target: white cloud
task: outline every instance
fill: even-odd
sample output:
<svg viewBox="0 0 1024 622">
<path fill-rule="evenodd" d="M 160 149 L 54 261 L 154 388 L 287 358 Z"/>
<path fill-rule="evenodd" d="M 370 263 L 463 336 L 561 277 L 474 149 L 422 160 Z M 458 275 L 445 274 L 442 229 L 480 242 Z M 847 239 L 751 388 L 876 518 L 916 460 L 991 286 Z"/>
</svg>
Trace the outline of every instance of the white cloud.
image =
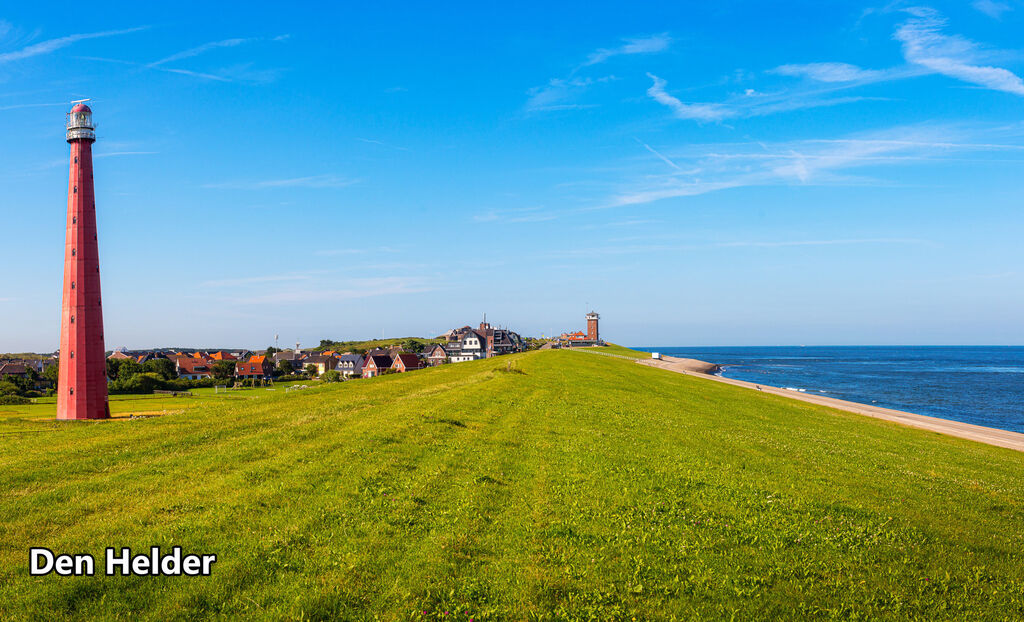
<svg viewBox="0 0 1024 622">
<path fill-rule="evenodd" d="M 704 121 L 718 121 L 737 115 L 734 111 L 721 104 L 709 103 L 697 103 L 693 104 L 685 103 L 665 91 L 666 81 L 650 73 L 646 73 L 653 81 L 653 85 L 647 90 L 647 94 L 656 101 L 670 108 L 676 118 Z"/>
<path fill-rule="evenodd" d="M 806 77 L 816 81 L 833 83 L 872 81 L 880 79 L 887 75 L 883 71 L 863 69 L 855 65 L 837 62 L 823 62 L 819 63 L 797 64 L 788 64 L 777 67 L 770 73 L 795 77 Z"/>
<path fill-rule="evenodd" d="M 829 97 L 830 90 L 807 90 L 785 91 L 769 94 L 761 93 L 748 89 L 741 95 L 736 95 L 722 102 L 685 103 L 666 91 L 667 81 L 648 72 L 648 75 L 654 82 L 646 92 L 651 98 L 672 110 L 674 116 L 678 118 L 703 122 L 715 122 L 733 118 L 740 118 L 762 116 L 795 110 L 836 105 L 880 98 L 872 98 L 856 96 L 838 97 Z"/>
<path fill-rule="evenodd" d="M 549 80 L 547 85 L 533 88 L 528 91 L 529 97 L 526 104 L 527 111 L 543 111 L 586 108 L 594 105 L 574 103 L 574 98 L 581 94 L 589 87 L 595 84 L 609 82 L 615 79 L 613 75 L 599 78 L 577 78 L 561 79 L 557 78 Z"/>
<path fill-rule="evenodd" d="M 665 33 L 639 38 L 630 38 L 624 39 L 625 43 L 619 47 L 607 49 L 599 49 L 589 55 L 587 59 L 581 66 L 585 67 L 601 63 L 615 56 L 656 53 L 669 49 L 672 39 Z"/>
<path fill-rule="evenodd" d="M 408 151 L 409 149 L 405 147 L 395 145 L 379 140 L 356 137 L 355 140 L 366 143 L 380 146 L 403 151 Z"/>
<path fill-rule="evenodd" d="M 598 78 L 584 77 L 574 77 L 581 69 L 602 63 L 615 56 L 645 54 L 660 52 L 668 48 L 672 39 L 665 33 L 646 37 L 624 39 L 625 43 L 619 47 L 597 50 L 589 55 L 586 61 L 572 70 L 567 78 L 551 78 L 546 85 L 531 88 L 527 91 L 528 97 L 525 107 L 527 112 L 549 111 L 588 108 L 594 104 L 582 104 L 575 101 L 578 96 L 595 84 L 606 83 L 615 80 L 615 76 L 606 76 Z"/>
<path fill-rule="evenodd" d="M 136 62 L 118 59 L 90 56 L 78 56 L 77 58 L 84 60 L 88 60 L 140 67 L 171 73 L 196 77 L 203 79 L 225 82 L 233 82 L 231 78 L 225 76 L 160 66 L 151 66 Z"/>
<path fill-rule="evenodd" d="M 212 49 L 228 47 L 234 47 L 255 40 L 250 38 L 234 38 L 210 42 L 191 48 L 187 49 L 146 65 L 151 68 L 171 62 L 196 56 Z"/>
<path fill-rule="evenodd" d="M 637 139 L 636 139 L 638 143 L 651 153 L 675 170 L 682 172 L 683 169 L 666 156 L 653 148 L 649 145 Z"/>
<path fill-rule="evenodd" d="M 828 140 L 804 140 L 771 144 L 761 143 L 733 143 L 721 145 L 687 145 L 666 154 L 673 162 L 680 163 L 686 172 L 651 172 L 648 166 L 628 176 L 633 179 L 623 184 L 624 188 L 600 208 L 645 204 L 665 199 L 700 195 L 740 187 L 792 185 L 893 185 L 890 180 L 865 177 L 859 174 L 869 167 L 876 174 L 881 166 L 905 165 L 919 162 L 949 160 L 957 154 L 971 154 L 976 162 L 978 153 L 1009 153 L 1024 154 L 1024 145 L 971 139 L 985 137 L 987 131 L 1010 136 L 1010 131 L 969 129 L 944 126 L 895 127 L 886 131 Z"/>
<path fill-rule="evenodd" d="M 948 21 L 931 8 L 918 7 L 905 10 L 913 16 L 896 30 L 894 38 L 902 43 L 904 57 L 909 62 L 940 74 L 991 89 L 1024 96 L 1024 80 L 1007 69 L 978 64 L 983 56 L 976 43 L 957 35 L 947 35 L 942 32 Z"/>
<path fill-rule="evenodd" d="M 971 4 L 975 9 L 993 18 L 998 19 L 1006 12 L 1010 11 L 1012 8 L 1008 3 L 991 0 L 976 0 Z"/>
<path fill-rule="evenodd" d="M 51 53 L 82 40 L 120 35 L 140 31 L 148 27 L 142 27 L 98 32 L 94 33 L 78 34 L 69 35 L 64 37 L 48 40 L 28 46 L 16 51 L 0 54 L 0 64 Z"/>
<path fill-rule="evenodd" d="M 44 103 L 22 104 L 17 104 L 2 106 L 0 106 L 0 111 L 25 108 L 46 107 L 64 107 L 68 106 L 68 102 L 63 102 L 59 103 Z"/>
</svg>

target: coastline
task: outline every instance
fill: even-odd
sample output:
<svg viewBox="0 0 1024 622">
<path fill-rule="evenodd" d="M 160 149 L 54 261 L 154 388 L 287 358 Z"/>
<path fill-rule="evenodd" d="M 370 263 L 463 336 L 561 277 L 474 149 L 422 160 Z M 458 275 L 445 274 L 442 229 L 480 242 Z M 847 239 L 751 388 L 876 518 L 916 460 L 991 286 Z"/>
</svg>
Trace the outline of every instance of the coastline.
<svg viewBox="0 0 1024 622">
<path fill-rule="evenodd" d="M 810 394 L 713 375 L 721 367 L 715 364 L 697 360 L 680 358 L 662 355 L 662 359 L 637 359 L 638 363 L 666 370 L 707 379 L 824 406 L 892 422 L 907 426 L 1014 450 L 1024 452 L 1024 434 L 993 428 L 847 401 L 818 395 Z"/>
</svg>

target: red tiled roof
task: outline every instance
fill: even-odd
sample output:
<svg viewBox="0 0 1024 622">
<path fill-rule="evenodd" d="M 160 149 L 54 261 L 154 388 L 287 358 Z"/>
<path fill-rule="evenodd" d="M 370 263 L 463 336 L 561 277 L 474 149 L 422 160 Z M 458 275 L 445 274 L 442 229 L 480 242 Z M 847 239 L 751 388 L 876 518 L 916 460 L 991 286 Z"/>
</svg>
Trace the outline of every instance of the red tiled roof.
<svg viewBox="0 0 1024 622">
<path fill-rule="evenodd" d="M 206 361 L 189 357 L 181 357 L 177 359 L 177 367 L 179 371 L 179 374 L 210 374 L 211 372 L 210 368 Z"/>
<path fill-rule="evenodd" d="M 400 362 L 403 367 L 407 369 L 413 369 L 421 367 L 421 363 L 419 358 L 416 354 L 402 353 L 397 355 L 393 364 L 393 367 L 398 367 Z"/>
</svg>

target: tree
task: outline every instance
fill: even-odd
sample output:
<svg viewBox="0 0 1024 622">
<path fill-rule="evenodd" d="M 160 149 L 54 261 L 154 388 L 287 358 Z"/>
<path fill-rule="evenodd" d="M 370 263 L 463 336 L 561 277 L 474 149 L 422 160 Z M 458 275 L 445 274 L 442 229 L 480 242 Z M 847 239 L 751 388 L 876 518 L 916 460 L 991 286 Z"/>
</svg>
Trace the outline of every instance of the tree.
<svg viewBox="0 0 1024 622">
<path fill-rule="evenodd" d="M 265 353 L 264 353 L 266 357 L 271 358 L 275 354 L 279 352 L 281 352 L 281 350 L 275 347 L 271 346 L 267 348 L 266 347 Z"/>
<path fill-rule="evenodd" d="M 56 386 L 58 382 L 59 372 L 59 361 L 55 361 L 50 365 L 45 367 L 42 374 L 43 378 Z"/>
<path fill-rule="evenodd" d="M 109 379 L 113 380 L 118 378 L 121 361 L 121 359 L 106 358 L 106 374 Z M 52 366 L 57 368 L 57 365 Z"/>
<path fill-rule="evenodd" d="M 321 381 L 330 383 L 339 382 L 342 380 L 342 376 L 338 371 L 334 370 L 329 370 L 324 373 L 321 377 Z"/>
<path fill-rule="evenodd" d="M 160 375 L 164 380 L 171 380 L 177 377 L 174 363 L 168 359 L 159 358 L 150 360 L 143 364 L 143 371 Z"/>
<path fill-rule="evenodd" d="M 333 347 L 336 342 L 326 339 L 321 339 L 319 348 L 323 349 L 327 349 Z"/>
<path fill-rule="evenodd" d="M 277 371 L 279 375 L 289 375 L 294 373 L 294 367 L 291 360 L 284 359 L 279 361 L 277 365 Z"/>
<path fill-rule="evenodd" d="M 232 378 L 235 373 L 235 361 L 226 360 L 224 361 L 218 361 L 214 363 L 211 369 L 214 377 L 221 380 L 226 380 Z"/>
<path fill-rule="evenodd" d="M 317 375 L 318 369 L 316 365 L 310 363 L 305 366 L 305 371 L 310 377 L 314 377 Z"/>
<path fill-rule="evenodd" d="M 415 339 L 410 338 L 405 340 L 402 344 L 403 349 L 407 352 L 416 353 L 420 353 L 424 350 L 424 344 Z"/>
<path fill-rule="evenodd" d="M 135 375 L 143 372 L 143 366 L 134 360 L 129 359 L 125 359 L 120 362 L 117 379 L 124 381 L 130 380 Z"/>
</svg>

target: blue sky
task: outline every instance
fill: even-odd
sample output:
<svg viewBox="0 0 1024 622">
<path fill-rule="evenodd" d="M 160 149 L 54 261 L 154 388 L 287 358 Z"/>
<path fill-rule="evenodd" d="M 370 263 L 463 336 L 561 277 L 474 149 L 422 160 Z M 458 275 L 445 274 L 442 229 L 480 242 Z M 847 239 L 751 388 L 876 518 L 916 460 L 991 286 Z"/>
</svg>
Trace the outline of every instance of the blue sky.
<svg viewBox="0 0 1024 622">
<path fill-rule="evenodd" d="M 98 128 L 95 165 L 107 346 L 267 346 L 278 333 L 282 343 L 427 334 L 487 318 L 533 336 L 582 327 L 586 304 L 602 313 L 603 337 L 631 345 L 895 344 L 1024 344 L 1024 80 L 1024 2 L 1015 0 L 944 3 L 600 3 L 422 7 L 398 4 L 295 11 L 259 1 L 236 5 L 115 3 L 5 6 L 0 12 L 0 246 L 0 352 L 57 348 L 68 153 L 62 127 L 69 100 L 91 97 Z"/>
</svg>

